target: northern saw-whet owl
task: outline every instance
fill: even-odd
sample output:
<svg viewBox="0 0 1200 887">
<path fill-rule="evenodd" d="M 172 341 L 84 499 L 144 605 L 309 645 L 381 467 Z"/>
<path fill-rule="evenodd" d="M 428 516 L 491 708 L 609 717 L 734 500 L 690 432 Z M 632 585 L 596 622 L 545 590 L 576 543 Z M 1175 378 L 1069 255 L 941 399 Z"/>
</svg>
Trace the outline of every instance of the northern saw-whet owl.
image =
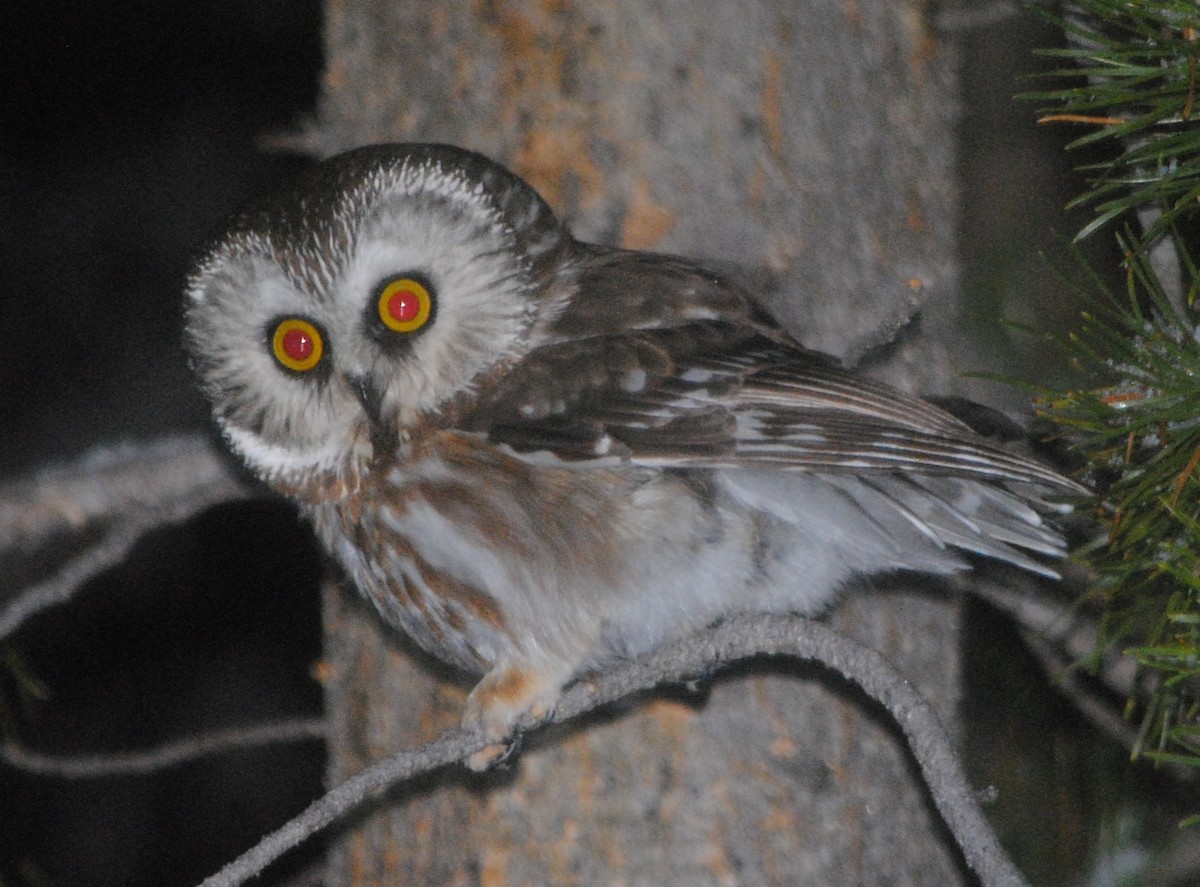
<svg viewBox="0 0 1200 887">
<path fill-rule="evenodd" d="M 527 183 L 482 156 L 449 146 L 411 144 L 364 147 L 315 165 L 293 188 L 237 215 L 200 261 L 188 280 L 185 339 L 226 441 L 260 479 L 297 503 L 328 550 L 383 616 L 436 657 L 482 677 L 468 698 L 463 720 L 500 744 L 518 727 L 548 713 L 565 684 L 582 673 L 741 611 L 819 613 L 853 576 L 903 570 L 945 574 L 967 568 L 966 551 L 1054 575 L 1038 558 L 1063 555 L 1064 538 L 1040 516 L 1058 509 L 1046 497 L 1079 489 L 1052 469 L 992 444 L 940 407 L 852 373 L 786 334 L 748 292 L 691 260 L 578 242 Z"/>
</svg>

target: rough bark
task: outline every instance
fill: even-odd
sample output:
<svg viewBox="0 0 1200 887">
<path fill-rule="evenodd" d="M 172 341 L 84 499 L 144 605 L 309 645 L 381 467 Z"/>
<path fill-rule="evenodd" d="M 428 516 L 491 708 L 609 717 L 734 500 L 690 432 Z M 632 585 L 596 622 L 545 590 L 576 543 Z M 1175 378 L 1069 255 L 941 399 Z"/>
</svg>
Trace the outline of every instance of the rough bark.
<svg viewBox="0 0 1200 887">
<path fill-rule="evenodd" d="M 531 180 L 582 237 L 737 263 L 768 289 L 778 314 L 805 343 L 856 359 L 904 334 L 877 368 L 908 388 L 949 390 L 946 332 L 955 318 L 954 81 L 951 54 L 921 18 L 922 3 L 873 0 L 835 4 L 637 2 L 633 0 L 409 3 L 333 0 L 327 5 L 327 73 L 319 120 L 302 141 L 317 154 L 382 140 L 448 141 L 486 152 Z M 958 858 L 926 800 L 896 733 L 859 694 L 809 669 L 753 666 L 694 694 L 673 691 L 531 742 L 506 775 L 442 777 L 391 796 L 342 834 L 331 856 L 328 884 L 952 884 L 965 879 Z M 393 751 L 432 738 L 457 719 L 466 690 L 391 637 L 367 608 L 335 587 L 325 595 L 332 783 Z M 952 726 L 957 695 L 956 603 L 893 591 L 850 593 L 832 616 L 834 624 L 878 647 L 906 672 Z"/>
</svg>

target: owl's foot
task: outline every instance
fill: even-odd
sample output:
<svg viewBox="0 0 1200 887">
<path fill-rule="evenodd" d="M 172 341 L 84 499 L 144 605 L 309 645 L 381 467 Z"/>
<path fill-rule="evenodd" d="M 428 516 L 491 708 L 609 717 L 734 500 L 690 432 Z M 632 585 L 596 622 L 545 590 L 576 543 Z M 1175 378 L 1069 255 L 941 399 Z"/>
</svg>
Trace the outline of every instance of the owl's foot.
<svg viewBox="0 0 1200 887">
<path fill-rule="evenodd" d="M 513 747 L 511 740 L 515 733 L 532 728 L 550 717 L 570 670 L 560 672 L 539 670 L 529 663 L 499 663 L 482 678 L 469 695 L 463 713 L 462 722 L 463 728 L 480 730 L 493 743 L 468 758 L 467 766 L 476 772 L 488 769 L 508 757 Z"/>
</svg>

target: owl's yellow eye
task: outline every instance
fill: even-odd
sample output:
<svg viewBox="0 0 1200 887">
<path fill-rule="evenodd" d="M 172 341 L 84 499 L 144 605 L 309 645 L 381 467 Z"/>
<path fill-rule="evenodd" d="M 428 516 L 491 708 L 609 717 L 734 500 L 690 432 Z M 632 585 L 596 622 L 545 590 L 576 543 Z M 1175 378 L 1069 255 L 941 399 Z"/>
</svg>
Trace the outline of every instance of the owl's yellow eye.
<svg viewBox="0 0 1200 887">
<path fill-rule="evenodd" d="M 316 367 L 321 361 L 324 351 L 324 342 L 321 334 L 314 324 L 300 318 L 285 318 L 277 324 L 272 335 L 272 351 L 275 358 L 284 368 L 297 372 L 306 372 Z"/>
<path fill-rule="evenodd" d="M 380 292 L 377 303 L 378 315 L 384 325 L 395 332 L 410 333 L 422 328 L 429 321 L 433 306 L 432 296 L 427 286 L 412 277 L 400 276 L 386 283 Z"/>
</svg>

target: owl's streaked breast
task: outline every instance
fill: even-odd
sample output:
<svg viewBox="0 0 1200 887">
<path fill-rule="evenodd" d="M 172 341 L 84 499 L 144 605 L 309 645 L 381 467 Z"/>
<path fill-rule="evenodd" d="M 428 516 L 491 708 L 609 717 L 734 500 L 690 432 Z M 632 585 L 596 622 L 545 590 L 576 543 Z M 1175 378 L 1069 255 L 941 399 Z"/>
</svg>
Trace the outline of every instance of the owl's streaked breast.
<svg viewBox="0 0 1200 887">
<path fill-rule="evenodd" d="M 562 655 L 554 639 L 595 628 L 574 623 L 596 621 L 601 606 L 571 606 L 578 589 L 618 588 L 620 534 L 629 490 L 636 481 L 629 470 L 588 472 L 532 466 L 469 434 L 447 431 L 430 434 L 404 461 L 376 465 L 358 477 L 356 491 L 316 502 L 310 492 L 305 509 L 326 546 L 388 621 L 403 629 L 429 652 L 471 672 L 482 672 L 517 647 Z"/>
</svg>

